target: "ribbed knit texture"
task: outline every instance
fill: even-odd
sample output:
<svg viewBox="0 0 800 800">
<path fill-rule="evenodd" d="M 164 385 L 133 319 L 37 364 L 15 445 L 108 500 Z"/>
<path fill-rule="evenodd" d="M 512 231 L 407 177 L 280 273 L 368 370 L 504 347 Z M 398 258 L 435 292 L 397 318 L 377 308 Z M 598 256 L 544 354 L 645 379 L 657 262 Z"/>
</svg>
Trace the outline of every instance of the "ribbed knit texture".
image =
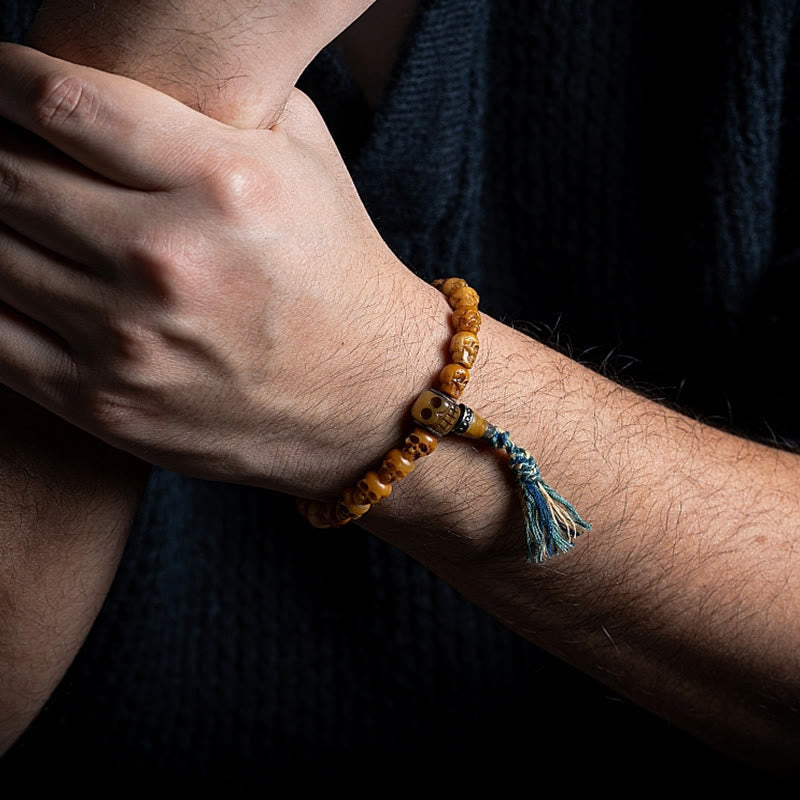
<svg viewBox="0 0 800 800">
<path fill-rule="evenodd" d="M 320 55 L 302 83 L 326 114 L 376 224 L 401 258 L 421 275 L 464 275 L 482 294 L 482 309 L 534 331 L 589 361 L 655 387 L 661 396 L 761 434 L 763 414 L 779 435 L 798 436 L 794 370 L 763 370 L 761 363 L 782 365 L 798 344 L 792 318 L 797 300 L 800 134 L 795 2 L 651 0 L 427 0 L 382 106 L 373 117 L 332 51 Z M 485 780 L 501 791 L 523 780 L 533 792 L 549 769 L 568 788 L 641 786 L 641 769 L 667 783 L 743 781 L 746 774 L 504 630 L 413 561 L 354 527 L 323 536 L 300 523 L 289 499 L 251 489 L 198 482 L 156 469 L 110 596 L 87 643 L 46 710 L 1 765 L 8 780 L 53 777 L 60 789 L 76 774 L 84 787 L 100 773 L 124 787 L 277 790 L 297 789 L 475 788 Z M 2 4 L 5 35 L 18 35 L 26 18 L 22 2 Z"/>
</svg>

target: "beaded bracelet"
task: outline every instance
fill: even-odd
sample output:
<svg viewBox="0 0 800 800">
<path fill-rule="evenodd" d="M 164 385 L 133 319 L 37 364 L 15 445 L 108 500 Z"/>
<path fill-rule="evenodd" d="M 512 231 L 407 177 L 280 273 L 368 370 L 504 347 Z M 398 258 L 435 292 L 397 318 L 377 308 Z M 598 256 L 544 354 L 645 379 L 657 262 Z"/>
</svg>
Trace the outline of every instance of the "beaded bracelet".
<svg viewBox="0 0 800 800">
<path fill-rule="evenodd" d="M 412 472 L 417 461 L 435 451 L 440 437 L 451 433 L 473 439 L 485 440 L 495 449 L 504 449 L 508 455 L 508 464 L 519 484 L 525 513 L 527 561 L 541 562 L 553 555 L 569 550 L 580 531 L 592 529 L 580 516 L 573 506 L 544 482 L 534 459 L 511 441 L 509 433 L 500 431 L 467 406 L 458 402 L 467 385 L 478 354 L 481 319 L 478 294 L 461 277 L 435 280 L 434 285 L 445 295 L 452 310 L 453 335 L 449 347 L 451 360 L 440 372 L 438 389 L 424 390 L 412 406 L 411 417 L 415 425 L 400 447 L 387 452 L 379 469 L 367 473 L 355 486 L 344 491 L 338 499 L 326 502 L 298 499 L 298 509 L 315 528 L 340 527 L 363 516 L 372 506 L 391 494 L 392 486 Z"/>
</svg>

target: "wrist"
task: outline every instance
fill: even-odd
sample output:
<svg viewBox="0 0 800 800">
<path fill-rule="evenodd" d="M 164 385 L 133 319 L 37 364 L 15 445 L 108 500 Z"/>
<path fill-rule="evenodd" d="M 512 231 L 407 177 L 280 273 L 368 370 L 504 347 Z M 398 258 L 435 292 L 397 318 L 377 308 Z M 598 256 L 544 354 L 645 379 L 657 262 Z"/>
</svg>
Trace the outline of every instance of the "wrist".
<svg viewBox="0 0 800 800">
<path fill-rule="evenodd" d="M 59 58 L 139 80 L 222 122 L 241 128 L 270 127 L 277 122 L 288 96 L 305 68 L 318 53 L 371 4 L 369 0 L 342 0 L 323 4 L 308 1 L 274 0 L 270 5 L 232 2 L 221 5 L 210 0 L 151 0 L 134 4 L 127 0 L 107 0 L 101 14 L 91 0 L 53 0 L 40 8 L 28 36 L 29 45 Z"/>
<path fill-rule="evenodd" d="M 410 478 L 398 484 L 390 497 L 363 518 L 363 526 L 442 574 L 446 572 L 445 564 L 522 556 L 523 522 L 517 487 L 501 456 L 486 443 L 449 435 L 441 438 L 435 453 L 424 461 Z M 506 347 L 505 326 L 484 314 L 480 334 L 480 356 L 461 401 L 497 426 L 520 431 L 520 421 L 514 408 L 517 398 L 508 396 L 513 392 L 514 380 L 503 367 L 515 359 L 515 351 Z M 431 364 L 429 386 L 443 365 L 442 349 L 429 346 L 427 358 Z M 539 426 L 532 413 L 525 424 L 526 434 L 540 438 L 531 430 Z"/>
<path fill-rule="evenodd" d="M 537 461 L 504 430 L 499 428 L 460 400 L 470 380 L 478 350 L 478 335 L 481 327 L 477 293 L 459 278 L 434 282 L 447 299 L 452 311 L 453 336 L 449 343 L 445 367 L 440 371 L 435 385 L 417 397 L 410 412 L 412 426 L 402 443 L 385 455 L 380 466 L 365 473 L 357 483 L 327 502 L 301 502 L 300 509 L 316 527 L 337 527 L 360 518 L 392 493 L 395 486 L 416 469 L 417 463 L 427 463 L 429 455 L 439 448 L 440 442 L 463 437 L 474 444 L 479 442 L 492 458 L 496 451 L 505 451 L 500 458 L 511 472 L 521 505 L 527 560 L 538 562 L 571 549 L 574 538 L 592 527 L 584 521 L 575 507 L 544 480 Z M 464 505 L 471 512 L 460 517 L 470 522 L 462 529 L 468 540 L 482 539 L 475 536 L 477 516 L 472 500 Z M 454 493 L 453 489 L 473 488 L 465 478 L 466 468 L 454 470 L 459 478 L 439 486 L 449 490 L 441 500 Z M 483 487 L 493 484 L 488 494 L 496 499 L 509 495 L 507 475 L 505 485 L 499 486 L 494 478 L 475 482 Z M 441 507 L 434 506 L 433 497 L 424 507 L 433 519 L 448 517 Z M 505 395 L 497 391 L 502 409 Z M 447 527 L 452 534 L 453 526 L 451 522 Z M 528 390 L 536 383 L 528 382 Z"/>
<path fill-rule="evenodd" d="M 451 334 L 448 324 L 448 306 L 441 293 L 414 275 L 390 255 L 390 263 L 382 269 L 379 258 L 370 259 L 375 271 L 371 284 L 378 302 L 362 301 L 362 311 L 356 323 L 362 323 L 357 334 L 350 330 L 348 338 L 359 343 L 357 348 L 343 347 L 329 354 L 326 373 L 331 376 L 330 403 L 325 411 L 315 410 L 311 430 L 324 432 L 325 443 L 306 440 L 298 443 L 298 450 L 318 453 L 314 460 L 327 465 L 318 493 L 306 488 L 298 494 L 318 500 L 329 500 L 359 480 L 367 471 L 375 469 L 382 456 L 397 445 L 408 433 L 410 409 L 418 395 L 433 384 Z"/>
<path fill-rule="evenodd" d="M 478 442 L 451 435 L 442 438 L 434 456 L 426 460 L 419 473 L 397 486 L 397 492 L 365 522 L 365 527 L 444 574 L 447 564 L 463 564 L 477 558 L 482 564 L 524 560 L 527 542 L 529 560 L 539 561 L 570 548 L 571 540 L 589 527 L 574 506 L 558 494 L 558 487 L 568 487 L 567 494 L 582 508 L 584 503 L 572 480 L 572 469 L 555 446 L 571 423 L 559 418 L 558 407 L 567 402 L 561 356 L 537 342 L 483 314 L 480 358 L 462 401 L 498 429 L 510 432 L 511 450 L 495 440 Z M 529 501 L 539 488 L 539 498 L 556 495 L 557 507 L 550 507 L 565 541 L 552 540 L 545 518 L 530 519 Z M 541 469 L 532 488 L 513 468 L 512 450 L 527 449 L 522 455 Z M 567 520 L 569 516 L 575 524 L 573 529 Z"/>
</svg>

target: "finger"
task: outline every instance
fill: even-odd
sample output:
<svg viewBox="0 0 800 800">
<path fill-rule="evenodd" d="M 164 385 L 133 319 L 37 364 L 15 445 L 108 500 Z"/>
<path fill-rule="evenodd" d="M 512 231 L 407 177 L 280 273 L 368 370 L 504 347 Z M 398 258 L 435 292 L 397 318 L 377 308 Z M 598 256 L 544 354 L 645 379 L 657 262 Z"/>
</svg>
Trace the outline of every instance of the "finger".
<svg viewBox="0 0 800 800">
<path fill-rule="evenodd" d="M 85 274 L 80 268 L 37 246 L 0 224 L 0 302 L 72 343 L 87 337 L 87 329 L 102 303 L 104 291 L 103 285 Z"/>
<path fill-rule="evenodd" d="M 57 413 L 68 397 L 69 387 L 75 385 L 77 369 L 64 342 L 51 332 L 39 324 L 0 302 L 0 382 L 37 403 Z"/>
<path fill-rule="evenodd" d="M 168 189 L 190 182 L 209 147 L 206 132 L 228 129 L 224 125 L 190 109 L 167 95 L 130 79 L 60 60 L 23 46 L 3 43 L 0 48 L 0 116 L 44 139 L 94 172 L 127 186 L 143 189 Z"/>
<path fill-rule="evenodd" d="M 122 245 L 128 235 L 135 201 L 141 201 L 149 195 L 125 188 L 92 174 L 72 160 L 60 154 L 41 140 L 23 140 L 9 125 L 0 125 L 0 222 L 36 244 L 76 263 L 92 268 L 106 267 L 118 260 Z"/>
</svg>

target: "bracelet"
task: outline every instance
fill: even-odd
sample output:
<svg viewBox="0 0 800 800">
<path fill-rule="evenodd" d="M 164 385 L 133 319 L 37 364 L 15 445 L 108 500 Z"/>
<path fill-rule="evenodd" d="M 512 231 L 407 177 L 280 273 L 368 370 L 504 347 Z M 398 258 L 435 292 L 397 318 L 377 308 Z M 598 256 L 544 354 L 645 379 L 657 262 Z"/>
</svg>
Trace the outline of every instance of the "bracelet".
<svg viewBox="0 0 800 800">
<path fill-rule="evenodd" d="M 298 498 L 297 508 L 315 528 L 340 527 L 363 516 L 374 505 L 391 494 L 392 486 L 414 471 L 416 462 L 434 451 L 440 437 L 450 434 L 487 441 L 493 449 L 504 449 L 508 456 L 508 465 L 518 482 L 523 502 L 526 533 L 526 549 L 528 561 L 541 562 L 552 556 L 569 550 L 580 533 L 591 528 L 580 516 L 572 505 L 542 480 L 538 466 L 532 456 L 514 444 L 508 433 L 500 431 L 459 400 L 467 385 L 478 354 L 481 319 L 478 294 L 461 277 L 435 280 L 432 284 L 445 295 L 452 310 L 453 335 L 449 346 L 451 361 L 440 371 L 438 388 L 424 390 L 412 406 L 411 415 L 414 425 L 400 447 L 389 451 L 378 469 L 368 472 L 355 486 L 344 491 L 338 499 L 326 502 Z"/>
</svg>

